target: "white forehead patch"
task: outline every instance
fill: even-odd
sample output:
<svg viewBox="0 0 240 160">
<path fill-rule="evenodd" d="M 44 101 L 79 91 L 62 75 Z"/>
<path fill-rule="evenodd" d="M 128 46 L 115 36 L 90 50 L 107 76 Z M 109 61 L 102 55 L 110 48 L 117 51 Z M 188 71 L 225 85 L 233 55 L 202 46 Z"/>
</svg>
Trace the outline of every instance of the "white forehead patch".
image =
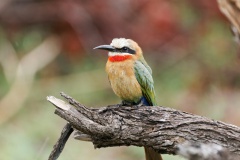
<svg viewBox="0 0 240 160">
<path fill-rule="evenodd" d="M 133 47 L 130 39 L 120 38 L 115 38 L 111 41 L 113 42 L 109 45 L 116 47 L 117 48 L 121 48 L 125 46 L 125 47 L 129 47 L 131 49 L 135 49 Z"/>
</svg>

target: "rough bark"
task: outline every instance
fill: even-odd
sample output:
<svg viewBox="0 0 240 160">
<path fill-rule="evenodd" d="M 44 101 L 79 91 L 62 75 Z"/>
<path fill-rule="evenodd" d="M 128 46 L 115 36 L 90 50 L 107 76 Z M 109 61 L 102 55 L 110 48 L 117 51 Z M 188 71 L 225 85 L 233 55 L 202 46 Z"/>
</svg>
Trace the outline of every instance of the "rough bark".
<svg viewBox="0 0 240 160">
<path fill-rule="evenodd" d="M 240 155 L 240 128 L 236 126 L 229 124 L 184 112 L 165 107 L 155 106 L 120 106 L 116 105 L 95 109 L 88 108 L 80 104 L 70 97 L 62 93 L 61 95 L 69 102 L 69 104 L 61 100 L 51 96 L 46 99 L 56 106 L 55 113 L 67 121 L 80 133 L 82 133 L 76 138 L 81 139 L 81 134 L 85 136 L 82 140 L 90 139 L 96 148 L 115 146 L 127 146 L 131 145 L 138 146 L 146 146 L 151 147 L 160 153 L 175 154 L 179 144 L 188 141 L 194 143 L 202 143 L 206 144 L 211 143 L 219 145 L 225 148 L 232 153 Z"/>
<path fill-rule="evenodd" d="M 180 155 L 188 159 L 189 160 L 239 160 L 239 157 L 233 154 L 232 154 L 224 148 L 218 145 L 214 144 L 197 144 L 189 143 L 186 143 L 179 145 L 179 150 L 176 152 Z"/>
<path fill-rule="evenodd" d="M 54 146 L 52 151 L 48 159 L 49 160 L 56 160 L 60 155 L 62 151 L 63 150 L 66 143 L 69 137 L 73 131 L 73 129 L 69 123 L 67 123 L 64 127 L 61 133 L 61 135 L 57 142 Z"/>
</svg>

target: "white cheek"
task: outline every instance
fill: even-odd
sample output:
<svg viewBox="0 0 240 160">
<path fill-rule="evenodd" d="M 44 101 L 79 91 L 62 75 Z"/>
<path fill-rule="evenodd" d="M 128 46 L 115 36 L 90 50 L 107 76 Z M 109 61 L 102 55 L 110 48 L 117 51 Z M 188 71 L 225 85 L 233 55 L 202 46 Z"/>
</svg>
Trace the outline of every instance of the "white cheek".
<svg viewBox="0 0 240 160">
<path fill-rule="evenodd" d="M 119 53 L 113 52 L 108 52 L 108 56 L 114 56 L 118 54 Z"/>
<path fill-rule="evenodd" d="M 119 56 L 132 55 L 128 53 L 124 53 L 114 52 L 110 52 L 109 51 L 108 56 L 114 56 L 119 55 Z"/>
</svg>

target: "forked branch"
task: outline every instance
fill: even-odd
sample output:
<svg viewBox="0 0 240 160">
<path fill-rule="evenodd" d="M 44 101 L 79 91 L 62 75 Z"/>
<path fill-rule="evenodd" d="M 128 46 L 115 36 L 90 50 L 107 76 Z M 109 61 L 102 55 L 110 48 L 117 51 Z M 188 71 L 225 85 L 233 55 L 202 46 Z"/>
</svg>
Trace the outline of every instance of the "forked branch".
<svg viewBox="0 0 240 160">
<path fill-rule="evenodd" d="M 68 101 L 68 103 L 51 96 L 46 99 L 56 106 L 55 113 L 67 121 L 71 126 L 77 130 L 76 138 L 83 140 L 90 140 L 96 148 L 115 146 L 127 146 L 131 145 L 138 146 L 146 146 L 151 147 L 160 153 L 176 154 L 179 145 L 185 142 L 209 144 L 210 143 L 219 145 L 225 148 L 233 154 L 240 155 L 240 128 L 236 126 L 213 120 L 200 116 L 165 107 L 155 106 L 120 106 L 116 105 L 105 107 L 98 109 L 87 108 L 76 101 L 72 98 L 63 93 L 60 94 Z"/>
</svg>

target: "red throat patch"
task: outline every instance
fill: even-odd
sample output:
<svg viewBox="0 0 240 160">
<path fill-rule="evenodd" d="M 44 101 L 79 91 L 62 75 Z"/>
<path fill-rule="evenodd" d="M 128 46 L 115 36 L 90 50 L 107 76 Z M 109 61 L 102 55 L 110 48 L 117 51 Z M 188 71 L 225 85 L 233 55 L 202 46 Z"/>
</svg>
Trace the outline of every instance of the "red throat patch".
<svg viewBox="0 0 240 160">
<path fill-rule="evenodd" d="M 118 62 L 126 60 L 131 58 L 131 55 L 117 55 L 115 56 L 110 56 L 108 59 L 109 61 L 114 62 Z"/>
</svg>

